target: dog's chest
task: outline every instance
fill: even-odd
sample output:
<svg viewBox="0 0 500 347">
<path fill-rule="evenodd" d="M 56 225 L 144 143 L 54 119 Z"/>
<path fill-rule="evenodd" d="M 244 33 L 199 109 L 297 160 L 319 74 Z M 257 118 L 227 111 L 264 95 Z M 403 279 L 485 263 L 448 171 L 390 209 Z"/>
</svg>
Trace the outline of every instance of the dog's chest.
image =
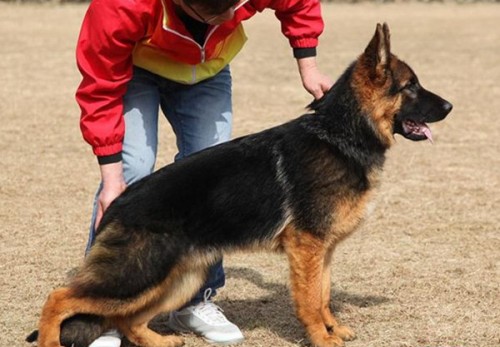
<svg viewBox="0 0 500 347">
<path fill-rule="evenodd" d="M 343 238 L 356 230 L 356 229 L 364 219 L 372 196 L 372 189 L 365 192 L 354 197 L 347 197 L 334 204 L 333 211 L 331 230 L 335 238 Z"/>
<path fill-rule="evenodd" d="M 367 190 L 360 192 L 353 192 L 339 199 L 337 199 L 333 202 L 331 219 L 332 223 L 330 229 L 332 238 L 339 240 L 345 237 L 356 230 L 373 208 L 374 195 L 379 183 L 378 177 L 379 177 L 378 173 L 374 174 L 371 174 L 369 178 L 370 186 Z"/>
</svg>

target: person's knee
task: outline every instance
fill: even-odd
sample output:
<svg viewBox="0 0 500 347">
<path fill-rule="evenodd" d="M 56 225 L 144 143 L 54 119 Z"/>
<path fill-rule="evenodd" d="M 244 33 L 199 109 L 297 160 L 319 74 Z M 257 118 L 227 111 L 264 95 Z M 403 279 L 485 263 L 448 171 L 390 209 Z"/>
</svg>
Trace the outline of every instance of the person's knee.
<svg viewBox="0 0 500 347">
<path fill-rule="evenodd" d="M 201 129 L 197 130 L 196 136 L 191 136 L 188 141 L 184 141 L 184 154 L 188 155 L 213 146 L 229 141 L 231 137 L 232 126 L 230 113 L 227 117 L 221 117 L 213 122 L 206 122 L 199 126 Z"/>
</svg>

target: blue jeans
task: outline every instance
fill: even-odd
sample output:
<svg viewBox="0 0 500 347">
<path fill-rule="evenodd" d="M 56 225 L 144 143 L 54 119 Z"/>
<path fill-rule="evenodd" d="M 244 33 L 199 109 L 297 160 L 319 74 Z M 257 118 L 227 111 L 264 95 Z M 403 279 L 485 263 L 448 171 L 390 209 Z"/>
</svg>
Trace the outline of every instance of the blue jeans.
<svg viewBox="0 0 500 347">
<path fill-rule="evenodd" d="M 153 172 L 157 153 L 159 107 L 168 120 L 176 136 L 176 141 L 178 152 L 175 157 L 176 161 L 205 148 L 230 140 L 232 127 L 232 83 L 229 65 L 220 72 L 216 76 L 193 85 L 180 84 L 164 78 L 139 68 L 134 68 L 133 77 L 129 83 L 128 88 L 123 100 L 124 105 L 125 133 L 122 152 L 125 183 L 130 184 L 148 175 Z M 221 260 L 210 269 L 208 278 L 204 286 L 189 304 L 195 304 L 201 302 L 206 289 L 211 288 L 214 296 L 217 289 L 225 285 L 225 276 Z M 97 209 L 97 197 L 100 191 L 101 185 L 97 192 L 93 211 L 87 248 L 88 252 L 94 241 L 95 232 L 94 228 Z"/>
</svg>

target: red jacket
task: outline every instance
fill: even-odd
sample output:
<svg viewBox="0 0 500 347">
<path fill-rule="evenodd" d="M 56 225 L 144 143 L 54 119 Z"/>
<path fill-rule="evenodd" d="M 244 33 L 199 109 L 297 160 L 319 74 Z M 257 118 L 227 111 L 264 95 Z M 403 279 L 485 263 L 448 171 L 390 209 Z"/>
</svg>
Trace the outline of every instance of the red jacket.
<svg viewBox="0 0 500 347">
<path fill-rule="evenodd" d="M 95 155 L 100 156 L 114 155 L 121 152 L 124 133 L 123 104 L 122 99 L 132 75 L 132 66 L 136 65 L 168 78 L 184 83 L 194 83 L 214 75 L 228 63 L 240 49 L 246 38 L 240 22 L 267 8 L 275 9 L 275 15 L 280 21 L 283 34 L 289 39 L 290 45 L 294 48 L 312 48 L 317 46 L 317 39 L 323 29 L 319 0 L 251 0 L 236 11 L 233 19 L 220 25 L 209 28 L 205 44 L 201 46 L 195 42 L 173 10 L 172 0 L 92 0 L 83 22 L 77 46 L 77 63 L 83 78 L 76 94 L 77 101 L 81 109 L 81 128 L 84 139 L 92 146 Z"/>
</svg>

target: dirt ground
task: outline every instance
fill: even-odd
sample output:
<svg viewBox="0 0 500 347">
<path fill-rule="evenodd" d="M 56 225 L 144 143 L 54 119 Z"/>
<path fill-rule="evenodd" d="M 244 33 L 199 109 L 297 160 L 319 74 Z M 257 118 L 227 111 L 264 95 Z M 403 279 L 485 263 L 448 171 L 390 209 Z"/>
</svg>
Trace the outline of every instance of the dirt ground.
<svg viewBox="0 0 500 347">
<path fill-rule="evenodd" d="M 412 3 L 343 5 L 328 3 L 324 7 L 326 26 L 319 48 L 319 66 L 334 78 L 364 49 L 378 22 L 387 21 L 391 27 L 393 51 L 413 66 L 424 85 L 454 103 L 454 110 L 445 122 L 433 126 L 435 144 L 409 142 L 398 136 L 397 146 L 391 149 L 375 211 L 361 229 L 338 248 L 333 267 L 333 306 L 343 321 L 356 330 L 359 337 L 347 347 L 421 346 L 436 347 L 491 347 L 500 345 L 500 119 L 500 6 L 492 4 L 458 5 L 448 3 L 431 5 Z M 0 347 L 24 346 L 23 338 L 36 326 L 41 306 L 50 289 L 65 282 L 69 272 L 80 264 L 84 250 L 93 194 L 98 181 L 98 167 L 89 147 L 81 138 L 78 122 L 79 111 L 73 97 L 80 78 L 74 62 L 74 48 L 85 5 L 57 6 L 22 6 L 0 3 Z M 248 44 L 232 65 L 234 80 L 235 136 L 263 129 L 300 115 L 311 98 L 301 87 L 291 50 L 280 32 L 279 24 L 270 12 L 255 17 L 247 23 Z M 242 328 L 247 340 L 240 346 L 308 346 L 305 334 L 293 314 L 287 287 L 288 271 L 282 255 L 260 254 L 228 256 L 225 261 L 228 279 L 217 300 L 228 316 Z M 173 136 L 167 124 L 163 122 L 159 166 L 170 162 L 175 154 Z M 186 336 L 187 346 L 205 346 L 206 342 L 194 336 Z M 155 323 L 161 331 L 161 318 Z"/>
</svg>

